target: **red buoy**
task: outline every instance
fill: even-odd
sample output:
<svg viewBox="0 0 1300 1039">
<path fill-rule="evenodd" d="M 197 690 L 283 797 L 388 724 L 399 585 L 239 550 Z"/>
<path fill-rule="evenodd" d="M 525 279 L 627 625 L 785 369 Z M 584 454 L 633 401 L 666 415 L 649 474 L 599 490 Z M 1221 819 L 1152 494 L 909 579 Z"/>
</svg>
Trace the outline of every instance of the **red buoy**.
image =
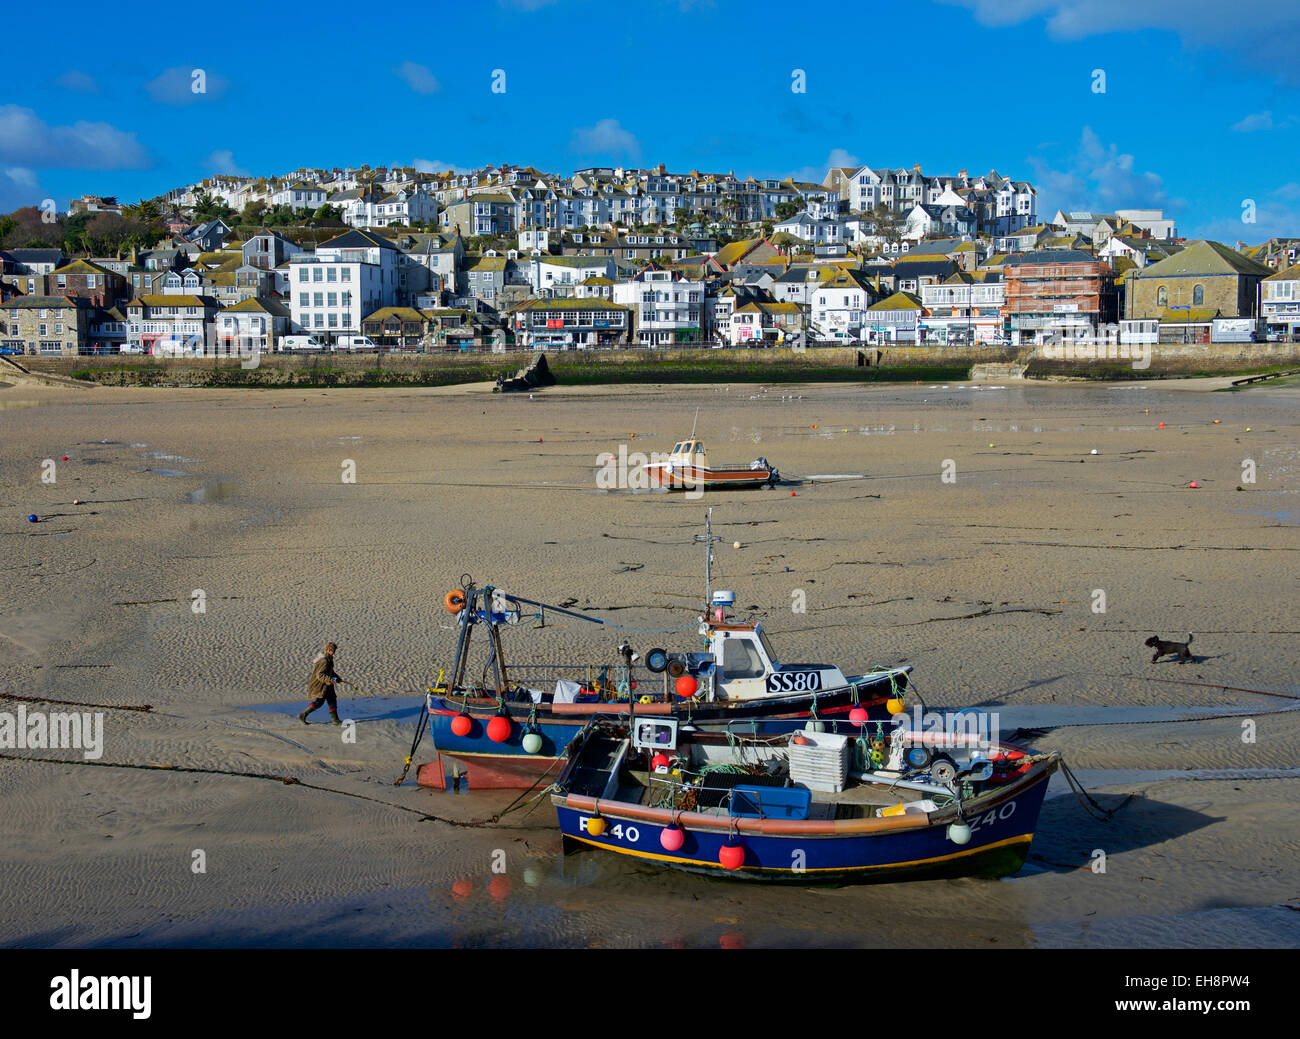
<svg viewBox="0 0 1300 1039">
<path fill-rule="evenodd" d="M 509 719 L 502 715 L 497 715 L 491 719 L 487 726 L 487 735 L 491 741 L 499 743 L 506 741 L 510 736 L 512 727 Z"/>
<path fill-rule="evenodd" d="M 651 771 L 657 771 L 661 768 L 667 768 L 670 763 L 669 757 L 661 752 L 654 755 L 651 761 Z"/>
<path fill-rule="evenodd" d="M 698 683 L 696 679 L 689 675 L 684 675 L 676 679 L 675 691 L 678 697 L 687 698 L 694 696 L 698 689 Z"/>
<path fill-rule="evenodd" d="M 849 711 L 849 721 L 855 725 L 860 726 L 866 723 L 868 719 L 868 713 L 866 709 L 860 706 L 856 706 Z"/>
<path fill-rule="evenodd" d="M 660 841 L 662 847 L 666 850 L 671 852 L 680 850 L 683 846 L 684 842 L 684 832 L 681 827 L 674 825 L 670 825 L 661 832 Z"/>
<path fill-rule="evenodd" d="M 460 737 L 468 735 L 472 727 L 472 720 L 467 714 L 458 714 L 451 721 L 450 726 L 452 733 Z"/>
<path fill-rule="evenodd" d="M 719 862 L 725 869 L 734 870 L 739 868 L 743 865 L 745 858 L 745 848 L 739 841 L 733 838 L 719 850 Z"/>
</svg>

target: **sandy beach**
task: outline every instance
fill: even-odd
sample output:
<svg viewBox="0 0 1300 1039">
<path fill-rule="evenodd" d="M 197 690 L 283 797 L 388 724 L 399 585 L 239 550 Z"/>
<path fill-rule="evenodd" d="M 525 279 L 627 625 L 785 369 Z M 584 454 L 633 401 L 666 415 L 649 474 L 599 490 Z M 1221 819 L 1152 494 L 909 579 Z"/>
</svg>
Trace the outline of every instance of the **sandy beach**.
<svg viewBox="0 0 1300 1039">
<path fill-rule="evenodd" d="M 1300 828 L 1294 806 L 1300 771 L 1300 387 L 1214 392 L 1221 380 L 1128 385 L 1028 384 L 599 387 L 499 396 L 480 386 L 430 390 L 206 391 L 0 388 L 0 694 L 102 706 L 102 757 L 89 762 L 78 749 L 0 749 L 1 840 L 7 881 L 0 895 L 0 946 L 897 946 L 900 927 L 914 946 L 1000 947 L 1295 946 L 1300 943 Z M 1035 747 L 1060 751 L 1103 807 L 1135 795 L 1108 823 L 1089 817 L 1064 785 L 1052 788 L 1026 868 L 1014 878 L 830 888 L 776 888 L 703 879 L 588 854 L 563 857 L 550 803 L 475 827 L 514 800 L 514 791 L 447 793 L 394 785 L 415 730 L 411 704 L 452 660 L 454 626 L 441 601 L 463 573 L 532 598 L 592 610 L 635 630 L 688 624 L 703 596 L 702 522 L 708 505 L 719 535 L 713 586 L 736 589 L 738 613 L 761 615 L 779 652 L 858 668 L 907 662 L 929 706 L 997 710 L 1005 727 L 1043 727 Z M 716 462 L 768 457 L 791 482 L 772 490 L 676 495 L 599 490 L 594 476 L 602 452 L 665 451 L 690 431 L 698 407 L 698 431 Z M 506 634 L 515 661 L 613 655 L 622 633 L 557 620 Z M 328 638 L 338 641 L 343 717 L 359 717 L 352 744 L 328 724 L 299 724 L 312 656 Z M 1147 636 L 1181 640 L 1192 632 L 1196 663 L 1152 662 Z M 73 710 L 54 704 L 0 699 L 0 712 Z M 663 636 L 632 635 L 642 652 Z"/>
</svg>

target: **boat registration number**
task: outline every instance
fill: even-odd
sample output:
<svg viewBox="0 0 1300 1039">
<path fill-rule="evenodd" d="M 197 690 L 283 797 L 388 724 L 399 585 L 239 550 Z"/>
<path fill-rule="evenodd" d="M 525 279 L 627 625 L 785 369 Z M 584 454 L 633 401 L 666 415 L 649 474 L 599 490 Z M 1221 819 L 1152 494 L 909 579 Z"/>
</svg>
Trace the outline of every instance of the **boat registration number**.
<svg viewBox="0 0 1300 1039">
<path fill-rule="evenodd" d="M 1000 820 L 1007 820 L 1015 813 L 1017 803 L 1013 800 L 1003 805 L 998 809 L 992 809 L 981 816 L 968 820 L 972 834 L 981 827 L 986 825 L 990 825 Z"/>
<path fill-rule="evenodd" d="M 807 692 L 816 691 L 822 688 L 820 671 L 786 671 L 774 672 L 767 677 L 767 691 L 771 693 L 792 692 Z"/>
</svg>

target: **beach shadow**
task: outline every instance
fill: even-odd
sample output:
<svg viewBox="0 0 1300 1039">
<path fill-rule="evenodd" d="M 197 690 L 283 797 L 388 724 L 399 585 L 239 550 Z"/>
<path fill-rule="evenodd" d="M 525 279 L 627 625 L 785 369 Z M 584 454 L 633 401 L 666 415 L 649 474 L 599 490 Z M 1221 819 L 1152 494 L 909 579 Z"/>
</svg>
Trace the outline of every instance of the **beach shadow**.
<svg viewBox="0 0 1300 1039">
<path fill-rule="evenodd" d="M 1090 868 L 1098 849 L 1108 856 L 1162 844 L 1225 819 L 1137 794 L 1104 793 L 1090 795 L 1102 811 L 1115 813 L 1108 822 L 1085 812 L 1073 796 L 1056 797 L 1045 805 L 1028 859 L 1028 863 L 1048 872 L 1067 873 Z"/>
</svg>

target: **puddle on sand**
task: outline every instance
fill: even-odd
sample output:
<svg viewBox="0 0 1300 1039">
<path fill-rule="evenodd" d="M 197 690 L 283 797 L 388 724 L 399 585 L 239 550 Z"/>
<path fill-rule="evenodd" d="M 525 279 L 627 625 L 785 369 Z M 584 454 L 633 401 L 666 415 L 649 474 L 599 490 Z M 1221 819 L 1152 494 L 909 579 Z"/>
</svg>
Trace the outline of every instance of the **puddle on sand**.
<svg viewBox="0 0 1300 1039">
<path fill-rule="evenodd" d="M 340 717 L 365 721 L 396 720 L 406 722 L 412 721 L 417 711 L 423 709 L 424 697 L 376 697 L 352 698 L 345 688 L 339 699 Z M 305 702 L 305 698 L 287 703 L 272 703 L 248 705 L 241 708 L 259 713 L 295 716 L 302 712 Z M 328 721 L 328 712 L 323 708 L 312 716 L 314 724 Z"/>
<path fill-rule="evenodd" d="M 146 467 L 137 471 L 166 476 L 185 476 L 189 474 L 184 471 L 179 470 Z"/>
<path fill-rule="evenodd" d="M 186 503 L 221 503 L 233 500 L 239 494 L 239 485 L 233 482 L 225 481 L 212 481 L 197 489 L 186 494 L 184 499 Z"/>
</svg>

